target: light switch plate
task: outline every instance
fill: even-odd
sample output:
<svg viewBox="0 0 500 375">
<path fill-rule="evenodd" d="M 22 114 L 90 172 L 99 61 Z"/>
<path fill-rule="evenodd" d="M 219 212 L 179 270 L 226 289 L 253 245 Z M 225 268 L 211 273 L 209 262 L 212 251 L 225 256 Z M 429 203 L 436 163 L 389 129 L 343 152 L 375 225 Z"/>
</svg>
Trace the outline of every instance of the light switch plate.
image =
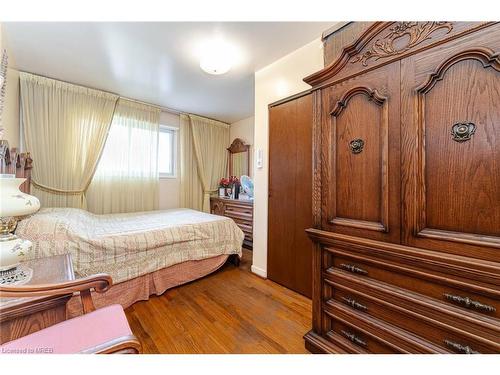
<svg viewBox="0 0 500 375">
<path fill-rule="evenodd" d="M 262 169 L 263 167 L 263 151 L 262 149 L 258 149 L 257 151 L 256 166 L 258 169 Z"/>
</svg>

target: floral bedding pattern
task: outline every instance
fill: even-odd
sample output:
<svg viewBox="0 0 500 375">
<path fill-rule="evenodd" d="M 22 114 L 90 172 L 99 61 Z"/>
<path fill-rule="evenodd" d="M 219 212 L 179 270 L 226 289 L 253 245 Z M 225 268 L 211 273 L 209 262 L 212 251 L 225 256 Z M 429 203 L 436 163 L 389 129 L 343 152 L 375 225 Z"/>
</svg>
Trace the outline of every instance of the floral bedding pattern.
<svg viewBox="0 0 500 375">
<path fill-rule="evenodd" d="M 33 247 L 27 255 L 26 260 L 67 253 L 71 254 L 75 271 L 81 277 L 99 273 L 109 273 L 112 277 L 115 284 L 186 261 L 204 259 L 226 254 L 237 254 L 241 256 L 241 249 L 244 235 L 232 219 L 213 215 L 189 209 L 178 209 L 120 214 L 96 215 L 83 210 L 71 208 L 44 208 L 34 215 L 20 221 L 16 230 L 18 236 L 33 242 Z"/>
</svg>

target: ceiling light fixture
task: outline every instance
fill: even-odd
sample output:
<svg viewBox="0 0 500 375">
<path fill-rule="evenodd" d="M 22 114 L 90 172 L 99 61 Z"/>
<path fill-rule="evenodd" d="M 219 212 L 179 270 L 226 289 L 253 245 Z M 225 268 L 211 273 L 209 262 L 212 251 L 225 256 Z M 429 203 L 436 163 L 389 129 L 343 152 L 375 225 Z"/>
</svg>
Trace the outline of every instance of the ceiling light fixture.
<svg viewBox="0 0 500 375">
<path fill-rule="evenodd" d="M 216 38 L 207 42 L 203 47 L 200 60 L 200 68 L 208 74 L 217 75 L 225 74 L 231 69 L 236 58 L 236 52 L 233 46 L 220 38 Z"/>
</svg>

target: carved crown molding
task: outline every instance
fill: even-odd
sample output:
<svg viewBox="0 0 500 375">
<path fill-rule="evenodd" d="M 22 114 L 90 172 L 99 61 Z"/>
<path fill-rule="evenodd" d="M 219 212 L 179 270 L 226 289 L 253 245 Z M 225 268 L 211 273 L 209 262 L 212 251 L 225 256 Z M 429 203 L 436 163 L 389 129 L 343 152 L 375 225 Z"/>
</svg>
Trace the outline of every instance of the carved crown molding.
<svg viewBox="0 0 500 375">
<path fill-rule="evenodd" d="M 334 108 L 329 114 L 333 116 L 338 116 L 346 107 L 350 99 L 356 95 L 361 94 L 367 96 L 370 100 L 379 105 L 382 105 L 387 99 L 386 97 L 381 95 L 377 90 L 372 90 L 366 87 L 356 87 L 346 92 L 336 104 Z"/>
<path fill-rule="evenodd" d="M 424 22 L 406 22 L 375 22 L 354 42 L 343 49 L 339 58 L 323 69 L 304 78 L 305 82 L 314 87 L 319 85 L 340 73 L 344 68 L 352 74 L 359 73 L 370 65 L 374 66 L 376 61 L 381 60 L 390 61 L 394 59 L 402 58 L 408 54 L 415 53 L 429 45 L 442 41 L 487 25 L 488 23 L 472 26 L 468 28 L 454 26 L 458 23 L 444 21 L 436 22 L 432 21 Z M 445 36 L 435 33 L 439 30 L 445 30 Z"/>
<path fill-rule="evenodd" d="M 432 34 L 439 29 L 447 29 L 447 35 L 453 28 L 452 22 L 441 21 L 443 22 L 397 22 L 394 26 L 389 28 L 389 33 L 381 38 L 377 39 L 367 51 L 357 56 L 349 61 L 353 64 L 359 62 L 364 66 L 368 66 L 367 62 L 372 59 L 377 60 L 382 58 L 386 58 L 396 56 L 408 51 L 423 42 L 432 38 Z M 400 40 L 406 36 L 409 37 L 405 45 L 398 48 L 395 44 L 396 40 Z"/>
<path fill-rule="evenodd" d="M 350 45 L 344 48 L 339 58 L 319 72 L 314 73 L 304 78 L 304 82 L 308 83 L 309 85 L 313 86 L 336 74 L 347 64 L 350 59 L 361 51 L 369 42 L 369 41 L 394 22 L 374 22 L 361 36 L 360 38 Z"/>
</svg>

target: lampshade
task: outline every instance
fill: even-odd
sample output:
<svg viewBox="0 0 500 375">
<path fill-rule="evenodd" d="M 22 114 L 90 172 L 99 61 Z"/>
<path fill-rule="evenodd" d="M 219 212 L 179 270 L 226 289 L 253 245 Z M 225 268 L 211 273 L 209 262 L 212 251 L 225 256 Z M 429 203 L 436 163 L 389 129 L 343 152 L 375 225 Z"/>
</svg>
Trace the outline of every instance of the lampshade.
<svg viewBox="0 0 500 375">
<path fill-rule="evenodd" d="M 15 178 L 15 175 L 9 174 L 0 174 L 0 218 L 5 217 L 14 217 L 28 215 L 34 213 L 40 209 L 40 201 L 35 197 L 20 191 L 19 188 L 26 180 L 25 178 Z"/>
</svg>

